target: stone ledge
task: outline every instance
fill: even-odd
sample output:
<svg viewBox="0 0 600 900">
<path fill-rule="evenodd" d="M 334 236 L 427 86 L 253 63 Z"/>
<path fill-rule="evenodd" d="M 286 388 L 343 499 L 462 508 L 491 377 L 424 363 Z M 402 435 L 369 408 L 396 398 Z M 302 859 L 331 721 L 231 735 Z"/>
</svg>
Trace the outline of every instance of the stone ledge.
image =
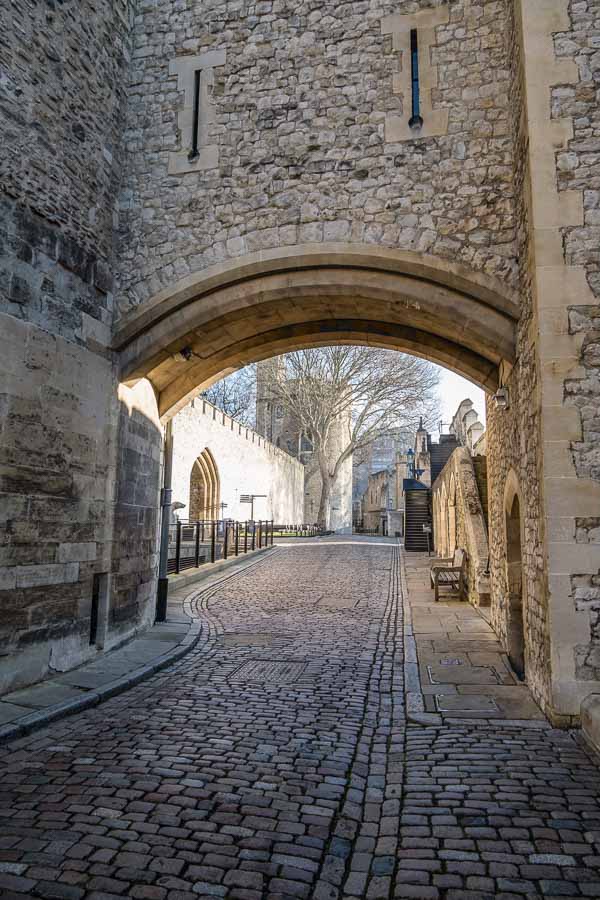
<svg viewBox="0 0 600 900">
<path fill-rule="evenodd" d="M 22 737 L 55 721 L 97 705 L 125 691 L 178 660 L 197 645 L 205 630 L 194 612 L 198 594 L 194 594 L 193 603 L 186 589 L 189 584 L 206 581 L 206 591 L 258 562 L 268 548 L 246 557 L 219 561 L 225 565 L 205 565 L 206 572 L 196 571 L 173 585 L 166 622 L 155 625 L 126 644 L 84 665 L 31 686 L 0 697 L 0 713 L 10 715 L 9 707 L 14 704 L 15 711 L 22 711 L 0 727 L 0 744 Z M 35 706 L 36 693 L 64 690 L 68 687 L 76 695 L 60 702 Z M 130 668 L 92 689 L 86 686 L 86 680 L 100 681 L 116 667 L 127 666 L 127 659 L 132 659 Z M 139 666 L 135 661 L 136 649 L 142 657 L 147 655 L 148 644 L 152 641 L 157 644 L 157 653 Z M 174 630 L 182 635 L 171 648 L 161 653 L 159 648 L 168 641 Z M 227 567 L 235 570 L 216 578 Z M 30 711 L 21 712 L 28 707 L 32 707 Z"/>
</svg>

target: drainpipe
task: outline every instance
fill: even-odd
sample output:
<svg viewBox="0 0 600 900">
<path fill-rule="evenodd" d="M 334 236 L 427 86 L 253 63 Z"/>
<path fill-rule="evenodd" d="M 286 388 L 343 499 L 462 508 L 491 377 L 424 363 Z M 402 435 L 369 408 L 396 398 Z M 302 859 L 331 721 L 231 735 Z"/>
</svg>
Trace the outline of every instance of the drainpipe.
<svg viewBox="0 0 600 900">
<path fill-rule="evenodd" d="M 159 565 L 155 622 L 166 622 L 168 591 L 168 565 L 169 531 L 172 503 L 172 475 L 173 453 L 172 420 L 168 420 L 165 430 L 163 457 L 163 486 L 161 492 L 161 525 Z"/>
</svg>

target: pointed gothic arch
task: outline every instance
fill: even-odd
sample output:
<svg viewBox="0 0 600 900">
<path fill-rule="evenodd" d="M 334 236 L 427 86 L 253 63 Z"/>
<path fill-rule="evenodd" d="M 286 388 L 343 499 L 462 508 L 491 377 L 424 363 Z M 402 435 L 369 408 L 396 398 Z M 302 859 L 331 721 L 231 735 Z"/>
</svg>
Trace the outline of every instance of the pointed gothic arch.
<svg viewBox="0 0 600 900">
<path fill-rule="evenodd" d="M 525 580 L 523 576 L 524 523 L 522 494 L 516 473 L 511 469 L 507 477 L 504 496 L 505 551 L 506 579 L 506 613 L 507 617 L 506 630 L 507 651 L 512 665 L 519 678 L 525 679 L 526 668 L 525 618 L 526 614 L 525 591 Z"/>
<path fill-rule="evenodd" d="M 220 478 L 216 463 L 210 450 L 206 448 L 195 461 L 190 475 L 190 489 L 189 520 L 194 521 L 217 519 L 220 515 Z"/>
<path fill-rule="evenodd" d="M 454 473 L 451 474 L 449 491 L 447 501 L 447 509 L 448 553 L 448 557 L 453 557 L 457 544 L 457 527 L 456 504 L 456 482 Z"/>
</svg>

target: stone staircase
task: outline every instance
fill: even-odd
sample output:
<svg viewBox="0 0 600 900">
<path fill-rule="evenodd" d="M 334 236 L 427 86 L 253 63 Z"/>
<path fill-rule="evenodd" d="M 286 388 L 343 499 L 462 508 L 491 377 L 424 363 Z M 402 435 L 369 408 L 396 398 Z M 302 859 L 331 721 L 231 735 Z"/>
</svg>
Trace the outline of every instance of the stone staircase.
<svg viewBox="0 0 600 900">
<path fill-rule="evenodd" d="M 410 551 L 425 552 L 429 549 L 427 537 L 427 533 L 423 531 L 423 523 L 431 523 L 431 490 L 423 488 L 418 490 L 407 490 L 405 500 L 405 550 Z M 453 452 L 460 446 L 454 435 L 441 435 L 439 444 L 430 443 L 429 448 L 431 463 L 431 478 L 432 484 L 444 467 Z M 433 540 L 432 534 L 429 540 Z"/>
<path fill-rule="evenodd" d="M 431 443 L 429 448 L 431 460 L 431 482 L 433 484 L 447 462 L 451 455 L 460 445 L 453 435 L 441 435 L 438 444 Z"/>
<path fill-rule="evenodd" d="M 407 551 L 426 552 L 428 548 L 427 533 L 423 531 L 423 524 L 431 522 L 430 503 L 430 491 L 426 488 L 415 490 L 407 490 L 405 497 L 405 531 L 404 546 Z"/>
</svg>

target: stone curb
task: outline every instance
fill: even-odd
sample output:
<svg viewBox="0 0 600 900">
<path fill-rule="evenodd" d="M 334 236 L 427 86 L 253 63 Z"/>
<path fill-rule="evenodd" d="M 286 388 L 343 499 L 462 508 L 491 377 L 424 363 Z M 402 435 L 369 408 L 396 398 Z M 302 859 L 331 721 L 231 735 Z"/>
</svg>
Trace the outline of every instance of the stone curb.
<svg viewBox="0 0 600 900">
<path fill-rule="evenodd" d="M 150 663 L 143 665 L 95 690 L 86 692 L 84 696 L 63 702 L 41 710 L 37 710 L 23 717 L 16 722 L 0 727 L 0 744 L 26 735 L 59 719 L 95 706 L 135 685 L 179 659 L 196 645 L 201 635 L 201 624 L 193 621 L 186 635 L 177 647 Z"/>
<path fill-rule="evenodd" d="M 95 690 L 86 692 L 84 696 L 62 702 L 41 710 L 36 710 L 22 717 L 17 721 L 0 727 L 0 745 L 25 736 L 53 722 L 98 705 L 138 684 L 157 672 L 177 661 L 195 647 L 199 641 L 203 630 L 201 621 L 194 618 L 193 605 L 186 596 L 182 602 L 182 608 L 191 620 L 189 629 L 176 648 L 166 653 Z M 252 554 L 252 558 L 241 560 L 235 557 L 231 562 L 247 563 L 235 571 L 229 572 L 206 587 L 211 590 L 219 584 L 258 562 L 257 556 L 264 559 L 266 552 L 277 549 L 269 547 L 259 553 Z M 214 570 L 203 574 L 197 580 L 204 580 L 215 574 Z M 179 584 L 180 589 L 187 586 Z M 144 632 L 137 637 L 143 638 Z"/>
<path fill-rule="evenodd" d="M 583 738 L 596 755 L 600 754 L 600 694 L 596 693 L 591 693 L 581 702 L 581 733 Z"/>
<path fill-rule="evenodd" d="M 405 569 L 403 545 L 399 545 L 399 570 L 403 608 L 404 669 L 406 715 L 407 723 L 423 726 L 440 726 L 444 723 L 440 714 L 425 712 L 424 696 L 422 692 L 418 664 L 416 644 L 412 624 L 412 609 L 408 597 L 408 588 Z"/>
</svg>

